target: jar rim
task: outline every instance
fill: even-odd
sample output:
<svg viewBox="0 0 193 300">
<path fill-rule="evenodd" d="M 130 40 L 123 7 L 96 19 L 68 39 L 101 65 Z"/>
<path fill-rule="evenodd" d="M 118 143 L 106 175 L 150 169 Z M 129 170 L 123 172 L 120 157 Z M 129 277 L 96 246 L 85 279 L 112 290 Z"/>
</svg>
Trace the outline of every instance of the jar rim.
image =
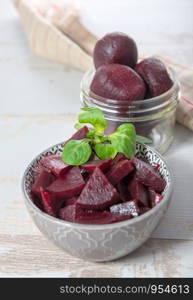
<svg viewBox="0 0 193 300">
<path fill-rule="evenodd" d="M 156 102 L 160 107 L 160 100 L 163 99 L 168 99 L 168 97 L 174 93 L 178 93 L 180 89 L 180 87 L 179 82 L 177 78 L 176 73 L 173 68 L 169 67 L 168 66 L 168 71 L 173 82 L 173 84 L 171 88 L 167 91 L 160 95 L 155 97 L 141 100 L 138 100 L 132 101 L 128 104 L 126 100 L 120 100 L 105 98 L 98 95 L 94 93 L 90 90 L 90 85 L 91 79 L 89 83 L 88 80 L 93 78 L 90 78 L 93 76 L 95 71 L 94 68 L 91 69 L 85 72 L 81 81 L 80 86 L 82 93 L 84 93 L 86 97 L 88 97 L 96 102 L 100 105 L 109 107 L 109 105 L 113 105 L 115 107 L 123 107 L 132 108 L 140 105 L 145 103 L 151 105 L 156 106 Z M 104 104 L 104 99 L 109 100 L 105 103 Z"/>
</svg>

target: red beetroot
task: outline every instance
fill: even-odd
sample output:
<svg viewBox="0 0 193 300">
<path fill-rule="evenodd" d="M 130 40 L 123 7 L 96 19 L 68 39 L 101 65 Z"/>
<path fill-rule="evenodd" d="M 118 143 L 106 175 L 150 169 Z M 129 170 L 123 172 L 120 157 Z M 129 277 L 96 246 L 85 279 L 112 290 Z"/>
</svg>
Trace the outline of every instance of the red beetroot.
<svg viewBox="0 0 193 300">
<path fill-rule="evenodd" d="M 99 168 L 95 168 L 94 172 L 93 172 L 85 186 L 77 201 L 77 205 L 78 205 L 84 209 L 102 210 L 118 202 L 119 200 L 119 196 L 116 190 L 109 182 L 106 177 Z"/>
<path fill-rule="evenodd" d="M 73 198 L 66 199 L 65 202 L 65 206 L 71 205 L 75 204 L 78 198 L 79 197 L 71 197 Z"/>
<path fill-rule="evenodd" d="M 120 161 L 110 169 L 108 173 L 106 175 L 108 179 L 111 183 L 111 184 L 115 185 L 119 182 L 126 176 L 131 173 L 134 169 L 133 165 L 131 161 L 132 160 L 125 159 Z"/>
<path fill-rule="evenodd" d="M 97 211 L 82 211 L 81 213 L 80 211 L 76 217 L 76 221 L 77 223 L 90 224 L 108 224 L 125 220 L 126 219 L 128 219 L 128 216 L 126 215 L 114 214 L 108 211 L 101 211 L 103 212 Z"/>
<path fill-rule="evenodd" d="M 59 218 L 63 220 L 71 222 L 75 222 L 76 218 L 77 208 L 75 204 L 66 206 L 65 207 L 60 209 L 59 214 Z"/>
<path fill-rule="evenodd" d="M 82 165 L 82 166 L 87 172 L 92 173 L 97 166 L 98 168 L 102 170 L 100 171 L 106 172 L 109 168 L 111 164 L 112 160 L 111 157 L 110 159 L 102 160 L 94 160 L 90 161 L 85 164 Z"/>
<path fill-rule="evenodd" d="M 153 190 L 149 189 L 148 191 L 149 195 L 149 197 L 151 204 L 151 208 L 155 207 L 163 198 L 162 195 L 161 195 L 157 193 Z"/>
<path fill-rule="evenodd" d="M 149 205 L 148 200 L 148 196 L 147 191 L 143 185 L 143 184 L 139 182 L 136 178 L 137 177 L 133 177 L 130 181 L 129 179 L 128 189 L 130 194 L 132 198 L 137 200 L 141 205 L 146 206 L 148 207 Z"/>
<path fill-rule="evenodd" d="M 128 103 L 135 100 L 140 100 L 144 98 L 146 91 L 146 87 L 142 78 L 132 69 L 126 66 L 117 64 L 111 64 L 109 65 L 103 65 L 97 69 L 91 84 L 90 88 L 93 93 L 104 98 L 110 99 L 127 101 Z"/>
<path fill-rule="evenodd" d="M 63 176 L 57 177 L 46 167 L 37 168 L 37 177 L 31 189 L 34 203 L 42 210 L 54 217 L 58 217 L 66 221 L 84 224 L 108 224 L 125 220 L 142 214 L 148 211 L 159 203 L 163 198 L 160 192 L 166 185 L 165 181 L 160 177 L 157 168 L 161 166 L 156 165 L 153 167 L 147 163 L 136 158 L 128 160 L 123 154 L 119 153 L 114 160 L 101 161 L 97 158 L 81 167 L 71 167 Z M 105 176 L 102 170 L 106 170 L 107 166 L 111 168 Z M 86 185 L 82 174 L 84 171 L 87 182 Z M 53 160 L 53 155 L 48 155 L 48 159 Z M 111 182 L 116 186 L 115 188 Z"/>
<path fill-rule="evenodd" d="M 39 197 L 41 196 L 40 189 L 40 187 L 46 188 L 48 186 L 55 180 L 55 176 L 50 172 L 46 170 L 43 168 L 41 168 L 39 173 L 33 185 L 31 190 L 33 194 Z"/>
<path fill-rule="evenodd" d="M 110 207 L 110 212 L 117 214 L 123 215 L 127 215 L 128 217 L 129 218 L 136 217 L 140 214 L 140 210 L 137 204 L 136 200 L 132 200 L 120 204 L 114 205 Z"/>
<path fill-rule="evenodd" d="M 112 162 L 112 165 L 116 165 L 120 160 L 127 159 L 127 157 L 122 153 L 118 153 L 115 157 Z"/>
<path fill-rule="evenodd" d="M 153 207 L 160 203 L 161 200 L 162 202 L 163 196 L 160 194 L 156 193 L 156 195 L 153 202 L 152 201 L 152 205 Z"/>
<path fill-rule="evenodd" d="M 56 198 L 54 194 L 50 193 L 46 190 L 44 188 L 40 187 L 41 197 L 42 202 L 44 210 L 46 213 L 54 217 L 57 217 L 58 211 L 62 205 L 63 204 L 63 200 L 59 199 Z"/>
<path fill-rule="evenodd" d="M 66 164 L 62 161 L 61 156 L 55 155 L 48 155 L 42 158 L 40 163 L 46 168 L 50 170 L 55 176 L 60 177 L 58 176 L 63 176 L 72 166 Z"/>
<path fill-rule="evenodd" d="M 171 79 L 163 62 L 158 59 L 154 57 L 150 57 L 143 60 L 139 63 L 136 65 L 135 69 L 138 74 L 144 79 L 148 88 L 148 97 L 155 97 L 160 95 L 167 91 L 172 87 L 173 83 Z"/>
<path fill-rule="evenodd" d="M 124 220 L 128 218 L 126 215 L 114 214 L 108 211 L 101 211 L 103 212 L 97 211 L 91 211 L 93 210 L 85 211 L 83 210 L 76 205 L 69 205 L 65 207 L 61 209 L 60 208 L 59 217 L 60 219 L 68 221 L 73 222 L 84 224 L 108 224 Z"/>
<path fill-rule="evenodd" d="M 83 127 L 74 133 L 71 137 L 71 138 L 66 141 L 65 141 L 64 145 L 71 140 L 79 140 L 83 139 L 87 137 L 88 129 L 88 128 L 89 127 L 85 126 Z"/>
<path fill-rule="evenodd" d="M 125 34 L 120 32 L 115 32 L 107 34 L 103 37 L 104 38 L 99 39 L 95 46 L 94 53 L 94 59 L 95 67 L 97 68 L 102 65 L 107 64 L 117 63 L 130 66 L 132 68 L 134 67 L 137 61 L 138 56 L 137 47 L 135 42 L 132 38 Z"/>
<path fill-rule="evenodd" d="M 166 183 L 164 179 L 162 179 L 157 170 L 156 170 L 150 165 L 143 161 L 136 158 L 133 158 L 132 161 L 135 166 L 136 170 L 136 178 L 143 184 L 158 192 L 162 192 L 164 189 L 166 185 Z"/>
<path fill-rule="evenodd" d="M 130 194 L 128 190 L 128 177 L 126 177 L 120 181 L 117 185 L 116 187 L 119 193 L 121 200 L 124 202 L 128 201 L 132 199 Z"/>
<path fill-rule="evenodd" d="M 73 167 L 62 177 L 59 178 L 52 183 L 47 189 L 48 191 L 53 193 L 57 198 L 69 198 L 80 194 L 85 185 L 85 183 L 81 174 L 79 167 Z"/>
</svg>

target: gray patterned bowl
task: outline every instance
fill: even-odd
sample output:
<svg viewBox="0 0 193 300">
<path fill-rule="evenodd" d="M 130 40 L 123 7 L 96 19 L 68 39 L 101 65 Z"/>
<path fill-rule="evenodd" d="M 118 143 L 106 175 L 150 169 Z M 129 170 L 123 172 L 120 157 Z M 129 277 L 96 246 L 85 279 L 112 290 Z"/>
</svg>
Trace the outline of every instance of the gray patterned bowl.
<svg viewBox="0 0 193 300">
<path fill-rule="evenodd" d="M 155 207 L 144 214 L 133 219 L 111 224 L 103 225 L 87 225 L 72 223 L 54 218 L 43 212 L 39 208 L 35 206 L 31 198 L 30 193 L 31 187 L 34 181 L 34 176 L 39 162 L 42 157 L 48 154 L 52 154 L 61 153 L 62 149 L 62 143 L 51 147 L 40 154 L 33 160 L 27 168 L 23 176 L 22 187 L 24 197 L 27 208 L 32 218 L 39 229 L 43 234 L 55 244 L 70 254 L 84 259 L 97 262 L 115 260 L 130 253 L 143 244 L 151 235 L 157 226 L 167 209 L 170 201 L 172 192 L 173 180 L 171 173 L 164 159 L 153 149 L 143 144 L 137 144 L 137 151 L 136 156 L 140 158 L 144 158 L 152 165 L 157 163 L 160 164 L 160 173 L 167 183 L 166 187 L 163 193 L 163 200 Z"/>
</svg>

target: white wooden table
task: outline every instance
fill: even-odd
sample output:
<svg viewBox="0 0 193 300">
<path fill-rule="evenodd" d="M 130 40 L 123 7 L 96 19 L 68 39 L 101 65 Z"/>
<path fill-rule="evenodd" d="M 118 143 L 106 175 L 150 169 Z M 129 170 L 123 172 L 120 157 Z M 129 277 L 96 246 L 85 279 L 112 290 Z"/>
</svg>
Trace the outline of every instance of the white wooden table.
<svg viewBox="0 0 193 300">
<path fill-rule="evenodd" d="M 166 156 L 174 172 L 176 181 L 174 196 L 169 211 L 153 236 L 144 246 L 126 258 L 111 263 L 97 264 L 83 261 L 68 255 L 54 246 L 45 238 L 41 234 L 31 220 L 25 208 L 20 189 L 20 181 L 22 173 L 27 163 L 36 155 L 47 147 L 63 140 L 73 131 L 73 124 L 79 111 L 79 84 L 83 73 L 70 70 L 63 66 L 35 57 L 31 54 L 16 12 L 8 0 L 1 0 L 0 7 L 0 144 L 1 148 L 0 157 L 0 277 L 11 276 L 20 277 L 24 276 L 49 277 L 53 276 L 68 277 L 179 277 L 193 276 L 193 188 L 192 184 L 193 172 L 193 133 L 179 125 L 176 126 L 176 139 Z M 116 30 L 127 32 L 135 38 L 139 45 L 139 52 L 145 54 L 158 54 L 169 58 L 182 64 L 193 67 L 193 37 L 192 33 L 193 23 L 191 15 L 193 8 L 193 2 L 189 0 L 161 0 L 157 1 L 149 0 L 139 1 L 129 0 L 93 1 L 79 0 L 84 15 L 83 22 L 99 36 L 111 31 Z"/>
</svg>

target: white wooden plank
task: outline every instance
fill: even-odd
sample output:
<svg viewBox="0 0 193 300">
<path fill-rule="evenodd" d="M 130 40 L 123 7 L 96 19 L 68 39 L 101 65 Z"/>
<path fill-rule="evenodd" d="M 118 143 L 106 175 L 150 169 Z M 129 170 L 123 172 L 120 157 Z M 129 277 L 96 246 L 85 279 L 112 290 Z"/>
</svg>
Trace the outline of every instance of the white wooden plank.
<svg viewBox="0 0 193 300">
<path fill-rule="evenodd" d="M 26 165 L 35 155 L 49 146 L 66 138 L 73 132 L 73 124 L 75 120 L 75 115 L 79 110 L 79 84 L 82 74 L 73 70 L 67 70 L 65 67 L 33 56 L 30 51 L 16 12 L 9 1 L 1 0 L 0 7 L 0 118 L 0 143 L 1 147 L 0 166 L 0 276 L 31 276 L 96 277 L 146 277 L 150 276 L 161 277 L 193 276 L 192 242 L 193 238 L 193 190 L 192 186 L 193 168 L 193 136 L 191 132 L 180 126 L 176 127 L 176 139 L 166 157 L 174 173 L 176 183 L 172 203 L 166 215 L 153 236 L 161 239 L 151 239 L 143 247 L 124 259 L 114 262 L 100 265 L 82 261 L 67 255 L 47 241 L 39 232 L 29 217 L 25 208 L 20 189 L 20 179 Z M 193 68 L 193 38 L 192 31 L 193 23 L 192 14 L 193 4 L 192 0 L 146 0 L 142 1 L 126 0 L 119 1 L 111 0 L 111 4 L 102 0 L 95 1 L 79 0 L 83 17 L 83 22 L 94 32 L 100 36 L 111 31 L 118 30 L 126 32 L 135 38 L 139 45 L 139 52 L 143 54 L 158 54 Z M 163 238 L 174 239 L 165 241 Z"/>
</svg>

